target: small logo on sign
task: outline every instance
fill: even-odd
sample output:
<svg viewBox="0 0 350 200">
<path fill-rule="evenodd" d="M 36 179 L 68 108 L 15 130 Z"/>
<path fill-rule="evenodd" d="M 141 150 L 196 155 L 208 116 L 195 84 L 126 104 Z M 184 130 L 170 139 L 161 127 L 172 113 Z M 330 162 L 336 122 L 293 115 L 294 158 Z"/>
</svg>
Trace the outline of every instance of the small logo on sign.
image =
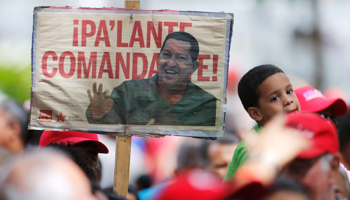
<svg viewBox="0 0 350 200">
<path fill-rule="evenodd" d="M 60 115 L 55 115 L 57 118 L 57 122 L 61 121 L 64 122 L 64 118 L 68 116 L 63 116 L 63 115 L 61 111 Z"/>
<path fill-rule="evenodd" d="M 44 122 L 52 122 L 52 110 L 40 110 L 39 117 L 39 121 Z"/>
</svg>

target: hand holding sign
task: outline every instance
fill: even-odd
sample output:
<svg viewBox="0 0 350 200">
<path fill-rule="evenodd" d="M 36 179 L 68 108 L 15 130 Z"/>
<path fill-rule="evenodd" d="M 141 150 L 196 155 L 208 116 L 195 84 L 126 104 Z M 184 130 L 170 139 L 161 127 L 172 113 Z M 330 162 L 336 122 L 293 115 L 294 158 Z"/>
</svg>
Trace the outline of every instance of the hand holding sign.
<svg viewBox="0 0 350 200">
<path fill-rule="evenodd" d="M 93 84 L 93 95 L 95 96 L 92 96 L 90 90 L 87 90 L 87 93 L 89 97 L 90 101 L 90 106 L 93 120 L 94 119 L 98 119 L 102 117 L 110 111 L 114 103 L 114 101 L 110 98 L 109 91 L 107 90 L 103 92 L 102 93 L 103 84 L 101 83 L 99 84 L 98 91 L 97 90 L 96 85 L 97 85 L 95 81 Z"/>
</svg>

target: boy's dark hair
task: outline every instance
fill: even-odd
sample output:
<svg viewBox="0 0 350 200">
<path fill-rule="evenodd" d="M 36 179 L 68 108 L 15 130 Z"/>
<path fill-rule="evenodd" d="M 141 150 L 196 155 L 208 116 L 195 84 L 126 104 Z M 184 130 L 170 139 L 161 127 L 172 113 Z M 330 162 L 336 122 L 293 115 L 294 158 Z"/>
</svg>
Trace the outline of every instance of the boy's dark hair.
<svg viewBox="0 0 350 200">
<path fill-rule="evenodd" d="M 258 102 L 261 94 L 258 88 L 267 78 L 277 73 L 284 73 L 281 69 L 275 66 L 270 64 L 265 64 L 267 65 L 263 65 L 257 66 L 248 71 L 240 80 L 238 84 L 238 94 L 241 101 L 246 111 L 250 107 L 259 107 L 259 103 Z"/>
</svg>

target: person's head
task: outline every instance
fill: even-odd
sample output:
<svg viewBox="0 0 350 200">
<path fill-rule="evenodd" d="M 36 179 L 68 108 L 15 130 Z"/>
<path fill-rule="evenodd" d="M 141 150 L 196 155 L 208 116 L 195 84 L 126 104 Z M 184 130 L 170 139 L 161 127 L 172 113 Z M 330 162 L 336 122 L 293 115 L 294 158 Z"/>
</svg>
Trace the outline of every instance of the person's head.
<svg viewBox="0 0 350 200">
<path fill-rule="evenodd" d="M 138 191 L 140 191 L 144 189 L 150 188 L 153 184 L 153 181 L 150 175 L 146 174 L 143 174 L 139 176 L 136 180 L 136 187 Z"/>
<path fill-rule="evenodd" d="M 295 93 L 297 96 L 300 104 L 301 112 L 311 112 L 318 113 L 326 117 L 328 117 L 332 118 L 341 116 L 345 115 L 348 111 L 348 106 L 344 100 L 340 98 L 336 98 L 328 99 L 318 90 L 310 86 L 306 86 L 295 89 Z"/>
<path fill-rule="evenodd" d="M 11 100 L 7 100 L 0 103 L 0 146 L 7 148 L 10 152 L 15 153 L 21 152 L 25 147 L 28 140 L 28 133 L 27 129 L 29 116 L 28 112 L 22 106 L 16 102 Z"/>
<path fill-rule="evenodd" d="M 259 125 L 263 125 L 277 113 L 287 113 L 291 112 L 300 111 L 299 101 L 294 93 L 292 85 L 287 77 L 281 69 L 273 65 L 260 65 L 248 71 L 241 79 L 238 84 L 238 91 L 239 97 L 245 109 L 248 113 L 251 118 L 258 122 Z"/>
<path fill-rule="evenodd" d="M 214 141 L 203 140 L 200 149 L 200 156 L 202 157 L 203 167 L 207 170 L 218 175 L 223 179 L 225 175 L 228 167 L 228 165 L 232 159 L 234 152 L 240 141 L 238 138 L 230 135 L 225 135 L 225 137 L 221 139 Z"/>
<path fill-rule="evenodd" d="M 339 167 L 339 172 L 337 173 L 336 180 L 334 185 L 334 189 L 335 197 L 339 199 L 349 199 L 350 195 L 350 187 L 349 180 L 347 174 L 343 168 L 341 167 Z"/>
<path fill-rule="evenodd" d="M 181 174 L 187 171 L 197 168 L 202 168 L 202 161 L 198 151 L 199 150 L 200 142 L 196 140 L 193 140 L 182 143 L 177 153 L 177 167 L 175 171 L 175 174 Z"/>
<path fill-rule="evenodd" d="M 322 197 L 327 197 L 326 200 L 330 197 L 334 197 L 333 190 L 333 185 L 336 180 L 336 173 L 338 169 L 339 162 L 338 158 L 331 154 L 326 154 L 310 159 L 304 159 L 298 158 L 294 160 L 284 169 L 283 173 L 287 176 L 299 182 L 309 191 L 311 196 L 313 200 L 319 200 L 324 198 Z"/>
<path fill-rule="evenodd" d="M 50 144 L 49 147 L 59 150 L 67 154 L 84 172 L 90 180 L 96 183 L 96 184 L 100 182 L 101 178 L 101 163 L 99 162 L 99 158 L 96 162 L 95 150 L 92 152 L 87 151 L 84 149 L 77 148 L 73 145 L 68 142 L 68 143 L 65 144 L 55 143 Z"/>
<path fill-rule="evenodd" d="M 282 200 L 280 199 L 287 200 L 311 200 L 308 193 L 306 191 L 300 183 L 284 177 L 277 177 L 270 187 L 268 193 L 264 199 L 265 200 Z"/>
<path fill-rule="evenodd" d="M 80 166 L 91 180 L 98 183 L 100 181 L 101 173 L 101 166 L 98 159 L 98 153 L 108 153 L 108 149 L 103 143 L 99 142 L 97 134 L 87 133 L 68 131 L 63 132 L 55 131 L 44 131 L 40 139 L 39 148 L 50 146 L 63 151 L 70 155 L 73 160 Z"/>
<path fill-rule="evenodd" d="M 173 32 L 166 37 L 161 48 L 158 60 L 159 64 L 158 79 L 158 85 L 163 88 L 170 91 L 180 91 L 185 89 L 187 85 L 189 80 L 189 76 L 198 68 L 199 64 L 197 60 L 199 52 L 199 46 L 197 41 L 191 34 L 184 32 Z"/>
<path fill-rule="evenodd" d="M 46 199 L 55 200 L 78 200 L 82 199 L 89 200 L 97 200 L 91 191 L 91 186 L 88 179 L 80 168 L 72 161 L 64 155 L 51 149 L 47 149 L 40 151 L 36 151 L 25 154 L 8 163 L 4 166 L 0 181 L 0 198 L 3 200 L 48 200 Z"/>
<path fill-rule="evenodd" d="M 313 200 L 326 199 L 334 199 L 333 186 L 338 172 L 339 162 L 339 158 L 338 154 L 339 150 L 339 144 L 336 127 L 332 121 L 324 118 L 315 113 L 294 113 L 287 116 L 287 126 L 298 130 L 298 133 L 307 138 L 311 141 L 312 145 L 307 149 L 298 154 L 298 156 L 283 169 L 282 174 L 300 182 L 308 191 Z"/>
</svg>

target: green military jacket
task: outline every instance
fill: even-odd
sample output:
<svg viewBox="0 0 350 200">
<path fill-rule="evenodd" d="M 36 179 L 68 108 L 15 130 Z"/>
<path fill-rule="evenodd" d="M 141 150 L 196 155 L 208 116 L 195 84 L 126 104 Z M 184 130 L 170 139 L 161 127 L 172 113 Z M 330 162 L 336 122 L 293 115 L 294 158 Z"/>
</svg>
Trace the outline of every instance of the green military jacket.
<svg viewBox="0 0 350 200">
<path fill-rule="evenodd" d="M 157 88 L 157 75 L 156 75 L 148 79 L 133 79 L 128 81 L 124 81 L 120 86 L 114 88 L 111 94 L 111 98 L 115 102 L 112 108 L 106 115 L 99 119 L 92 119 L 90 105 L 87 109 L 86 114 L 89 123 L 98 124 L 118 124 L 143 125 L 174 125 L 197 126 L 215 126 L 216 112 L 216 105 L 217 99 L 211 94 L 205 91 L 190 81 L 189 80 L 187 88 L 183 97 L 179 102 L 174 105 L 172 105 L 163 98 Z"/>
</svg>

